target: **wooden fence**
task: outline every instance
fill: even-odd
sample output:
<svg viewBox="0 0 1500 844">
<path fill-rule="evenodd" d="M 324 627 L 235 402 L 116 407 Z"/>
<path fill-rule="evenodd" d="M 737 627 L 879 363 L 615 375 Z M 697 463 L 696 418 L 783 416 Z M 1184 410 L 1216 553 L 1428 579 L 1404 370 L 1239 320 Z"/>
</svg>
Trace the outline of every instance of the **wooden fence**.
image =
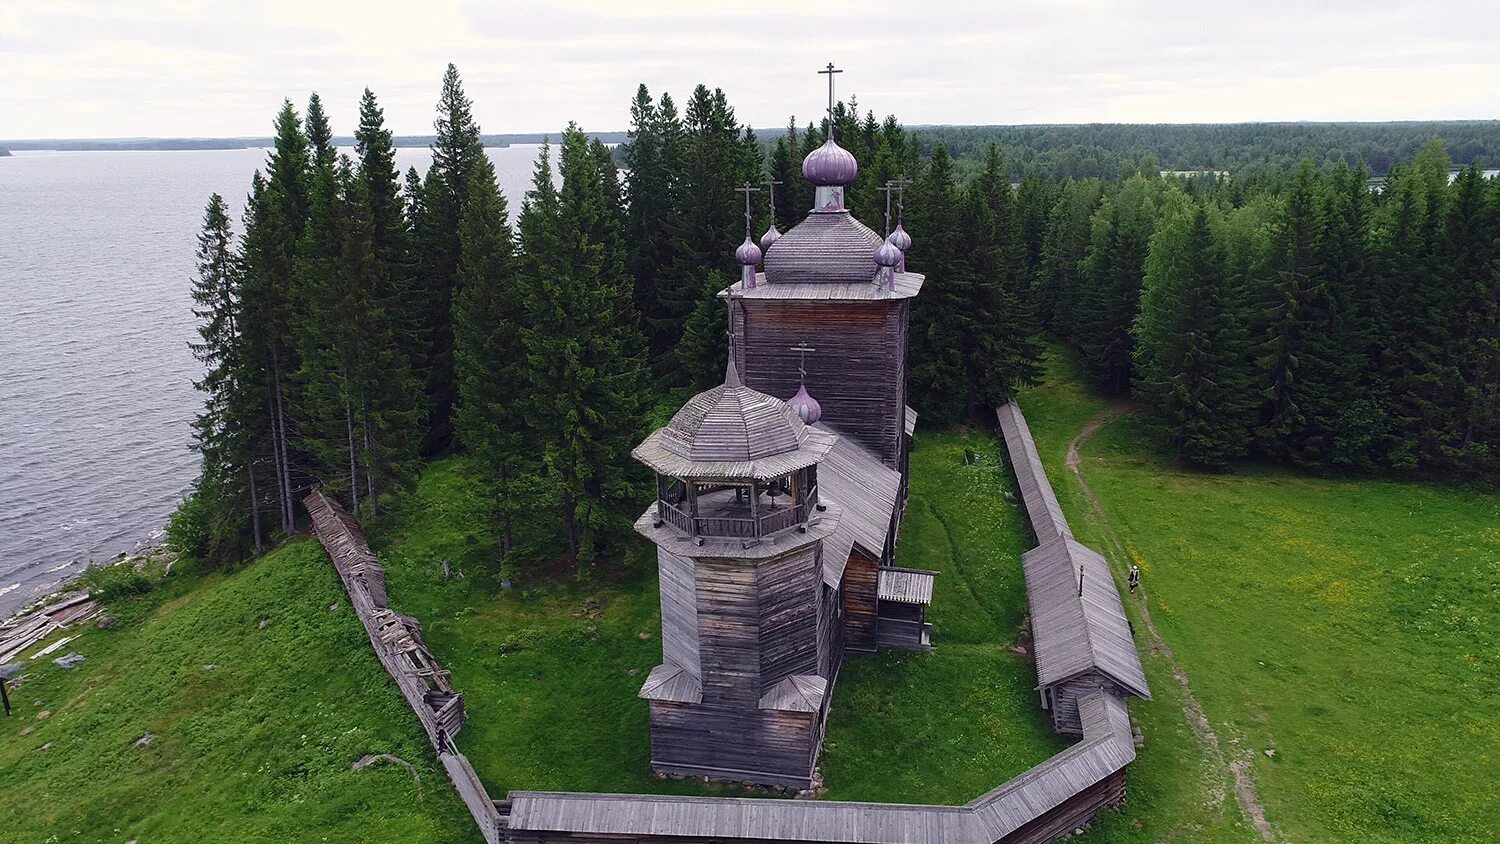
<svg viewBox="0 0 1500 844">
<path fill-rule="evenodd" d="M 418 621 L 389 608 L 384 569 L 368 544 L 357 522 L 320 491 L 314 491 L 302 501 L 312 519 L 314 530 L 344 584 L 354 612 L 364 626 L 376 654 L 417 717 L 453 785 L 472 814 L 487 844 L 502 843 L 501 815 L 465 756 L 459 752 L 453 741 L 465 724 L 464 697 L 453 688 L 450 675 L 424 646 Z"/>
<path fill-rule="evenodd" d="M 1046 844 L 1064 836 L 1125 796 L 1125 772 L 1136 752 L 1125 698 L 1117 690 L 1101 686 L 1079 697 L 1081 741 L 963 806 L 948 806 L 558 792 L 511 792 L 504 802 L 492 801 L 468 762 L 451 741 L 463 724 L 462 699 L 422 644 L 417 623 L 386 608 L 383 570 L 366 544 L 357 524 L 320 492 L 305 500 L 318 534 L 343 579 L 378 654 L 422 722 L 458 792 L 473 815 L 488 844 L 551 844 L 555 842 L 634 842 L 652 844 L 791 842 L 838 844 Z M 1043 543 L 1072 537 L 1028 436 L 1008 441 L 1030 520 Z M 1019 408 L 1012 404 L 1002 410 L 1024 428 Z M 396 625 L 394 638 L 383 634 Z"/>
</svg>

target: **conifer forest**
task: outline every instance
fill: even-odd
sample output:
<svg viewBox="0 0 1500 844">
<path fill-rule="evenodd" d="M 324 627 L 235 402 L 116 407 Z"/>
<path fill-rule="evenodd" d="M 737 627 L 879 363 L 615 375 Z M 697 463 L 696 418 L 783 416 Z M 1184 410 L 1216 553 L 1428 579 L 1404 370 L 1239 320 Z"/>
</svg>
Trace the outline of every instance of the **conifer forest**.
<svg viewBox="0 0 1500 844">
<path fill-rule="evenodd" d="M 342 153 L 317 94 L 300 110 L 288 100 L 275 117 L 274 148 L 250 185 L 242 221 L 215 194 L 204 212 L 194 291 L 205 402 L 194 428 L 203 473 L 173 523 L 206 559 L 240 560 L 295 530 L 299 497 L 318 486 L 369 518 L 414 484 L 423 460 L 459 452 L 488 491 L 490 530 L 508 555 L 520 525 L 545 536 L 580 572 L 618 549 L 651 489 L 628 455 L 668 397 L 717 384 L 726 367 L 725 309 L 715 295 L 735 278 L 734 247 L 745 237 L 744 184 L 760 187 L 751 206 L 751 232 L 795 226 L 813 203 L 799 164 L 829 131 L 825 119 L 762 138 L 739 122 L 724 92 L 700 85 L 682 100 L 641 87 L 629 105 L 629 141 L 613 149 L 571 124 L 542 148 L 530 187 L 515 209 L 500 191 L 458 72 L 450 65 L 441 85 L 429 171 L 396 172 L 393 139 L 374 93 L 364 92 L 351 155 Z M 850 101 L 834 109 L 834 132 L 861 164 L 847 199 L 853 214 L 880 233 L 901 217 L 914 242 L 909 264 L 929 279 L 911 317 L 911 393 L 926 427 L 971 422 L 1040 377 L 1045 343 L 1066 344 L 1100 388 L 1143 405 L 1183 465 L 1226 472 L 1242 461 L 1269 461 L 1313 472 L 1495 480 L 1500 477 L 1500 183 L 1475 164 L 1455 169 L 1443 138 L 1389 161 L 1300 149 L 1238 175 L 1165 173 L 1144 154 L 1112 172 L 1055 165 L 1058 153 L 1029 146 L 1039 134 L 987 139 L 958 126 L 915 133 Z M 1387 175 L 1374 187 L 1367 166 Z"/>
</svg>

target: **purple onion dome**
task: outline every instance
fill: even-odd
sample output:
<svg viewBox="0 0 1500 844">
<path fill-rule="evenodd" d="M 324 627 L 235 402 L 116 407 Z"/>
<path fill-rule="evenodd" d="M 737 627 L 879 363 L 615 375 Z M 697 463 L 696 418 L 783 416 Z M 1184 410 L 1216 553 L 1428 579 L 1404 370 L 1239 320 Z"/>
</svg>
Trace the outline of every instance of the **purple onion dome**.
<svg viewBox="0 0 1500 844">
<path fill-rule="evenodd" d="M 738 263 L 747 266 L 753 266 L 759 263 L 762 257 L 762 252 L 761 248 L 757 246 L 751 238 L 747 235 L 745 241 L 736 249 L 735 256 Z"/>
<path fill-rule="evenodd" d="M 815 424 L 821 417 L 821 407 L 818 401 L 807 392 L 805 385 L 800 385 L 798 391 L 787 403 L 798 415 L 805 424 Z"/>
<path fill-rule="evenodd" d="M 763 253 L 768 251 L 770 248 L 782 235 L 773 223 L 760 238 L 760 246 Z"/>
<path fill-rule="evenodd" d="M 842 186 L 853 182 L 858 174 L 858 165 L 854 156 L 830 138 L 824 144 L 807 155 L 802 164 L 802 173 L 809 182 L 816 186 Z"/>
<path fill-rule="evenodd" d="M 902 252 L 888 239 L 876 249 L 874 258 L 877 265 L 883 267 L 894 267 L 899 264 L 903 256 Z"/>
<path fill-rule="evenodd" d="M 905 253 L 911 248 L 912 240 L 909 234 L 899 222 L 896 227 L 889 236 L 888 241 Z"/>
</svg>

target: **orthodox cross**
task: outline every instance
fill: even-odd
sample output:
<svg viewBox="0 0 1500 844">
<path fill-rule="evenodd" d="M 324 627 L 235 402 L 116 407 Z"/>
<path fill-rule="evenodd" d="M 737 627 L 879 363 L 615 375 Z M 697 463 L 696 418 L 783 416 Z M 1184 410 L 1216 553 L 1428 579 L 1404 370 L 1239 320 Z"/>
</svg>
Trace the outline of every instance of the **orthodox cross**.
<svg viewBox="0 0 1500 844">
<path fill-rule="evenodd" d="M 897 220 L 899 225 L 902 221 L 904 216 L 904 190 L 905 186 L 912 184 L 912 180 L 906 178 L 902 175 L 898 175 L 895 179 L 887 180 L 882 190 L 886 192 L 886 209 L 887 229 L 889 229 L 890 205 L 890 193 L 893 189 L 897 195 L 898 213 Z"/>
<path fill-rule="evenodd" d="M 769 179 L 764 183 L 767 187 L 768 191 L 768 205 L 771 211 L 773 226 L 775 221 L 775 216 L 774 193 L 775 187 L 783 184 L 783 182 L 773 179 Z"/>
<path fill-rule="evenodd" d="M 835 105 L 834 94 L 834 74 L 843 73 L 843 69 L 835 69 L 834 65 L 830 62 L 825 70 L 818 71 L 819 74 L 828 74 L 828 105 L 827 109 L 828 119 L 828 137 L 831 141 L 834 137 L 834 109 Z"/>
<path fill-rule="evenodd" d="M 738 190 L 745 194 L 745 229 L 747 238 L 752 237 L 751 225 L 752 221 L 751 198 L 751 194 L 755 192 L 759 192 L 760 188 L 754 186 L 747 181 Z"/>
<path fill-rule="evenodd" d="M 799 383 L 804 383 L 806 374 L 805 365 L 805 357 L 807 352 L 815 352 L 816 350 L 808 345 L 805 340 L 789 349 L 799 353 Z"/>
</svg>

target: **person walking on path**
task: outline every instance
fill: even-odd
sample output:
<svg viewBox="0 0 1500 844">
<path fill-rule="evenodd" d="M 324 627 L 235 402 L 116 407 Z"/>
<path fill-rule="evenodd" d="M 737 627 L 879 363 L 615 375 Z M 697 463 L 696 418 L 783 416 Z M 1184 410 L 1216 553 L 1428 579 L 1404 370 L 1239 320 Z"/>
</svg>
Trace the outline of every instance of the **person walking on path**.
<svg viewBox="0 0 1500 844">
<path fill-rule="evenodd" d="M 1136 594 L 1140 581 L 1140 570 L 1137 564 L 1131 564 L 1128 571 L 1128 586 L 1130 594 Z"/>
</svg>

